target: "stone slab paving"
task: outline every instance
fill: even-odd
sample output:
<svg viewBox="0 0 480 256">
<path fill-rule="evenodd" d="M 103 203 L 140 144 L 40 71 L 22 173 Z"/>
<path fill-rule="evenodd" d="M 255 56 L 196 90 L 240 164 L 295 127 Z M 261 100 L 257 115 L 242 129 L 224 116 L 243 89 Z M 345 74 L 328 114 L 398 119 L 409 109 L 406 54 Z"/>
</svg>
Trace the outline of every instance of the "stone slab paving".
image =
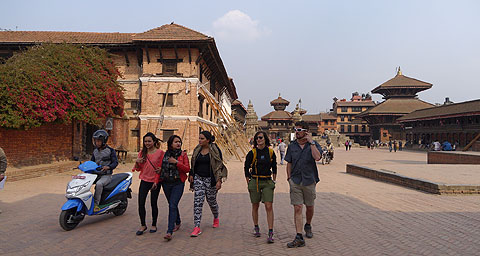
<svg viewBox="0 0 480 256">
<path fill-rule="evenodd" d="M 425 161 L 426 153 L 399 152 L 391 153 L 385 150 L 352 149 L 349 153 L 339 149 L 331 165 L 319 166 L 321 181 L 317 186 L 317 197 L 313 222 L 314 238 L 306 240 L 307 244 L 304 248 L 286 249 L 286 243 L 291 241 L 294 235 L 293 210 L 290 204 L 284 166 L 280 166 L 274 204 L 276 243 L 266 244 L 266 220 L 264 209 L 260 211 L 262 238 L 253 238 L 252 231 L 251 210 L 241 161 L 232 161 L 228 163 L 230 174 L 219 195 L 220 214 L 220 229 L 211 229 L 212 215 L 205 203 L 202 225 L 203 234 L 192 239 L 188 235 L 193 227 L 192 215 L 193 195 L 187 190 L 179 204 L 183 222 L 181 230 L 175 233 L 173 241 L 163 242 L 163 236 L 167 223 L 167 205 L 162 193 L 159 199 L 159 232 L 138 237 L 134 234 L 139 225 L 137 210 L 138 174 L 132 187 L 134 194 L 126 214 L 118 217 L 111 215 L 87 217 L 75 230 L 67 232 L 62 230 L 58 223 L 60 208 L 65 201 L 64 192 L 66 185 L 74 171 L 9 183 L 0 193 L 0 208 L 3 212 L 0 216 L 0 255 L 72 255 L 76 254 L 107 255 L 307 255 L 477 255 L 480 250 L 480 196 L 444 196 L 434 195 L 345 173 L 345 164 L 404 164 Z M 118 171 L 128 171 L 132 165 L 122 165 Z"/>
</svg>

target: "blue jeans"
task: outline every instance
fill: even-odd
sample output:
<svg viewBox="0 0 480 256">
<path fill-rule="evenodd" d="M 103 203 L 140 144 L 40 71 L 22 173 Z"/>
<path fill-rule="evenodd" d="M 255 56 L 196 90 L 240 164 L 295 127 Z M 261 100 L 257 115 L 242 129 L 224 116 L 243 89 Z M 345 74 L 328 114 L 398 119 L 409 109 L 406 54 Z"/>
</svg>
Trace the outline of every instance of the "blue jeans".
<svg viewBox="0 0 480 256">
<path fill-rule="evenodd" d="M 180 181 L 173 183 L 162 183 L 163 191 L 164 189 L 165 196 L 169 204 L 169 209 L 168 226 L 167 233 L 172 234 L 175 224 L 179 224 L 181 223 L 179 211 L 178 206 L 180 200 L 183 194 L 184 188 L 184 183 Z"/>
</svg>

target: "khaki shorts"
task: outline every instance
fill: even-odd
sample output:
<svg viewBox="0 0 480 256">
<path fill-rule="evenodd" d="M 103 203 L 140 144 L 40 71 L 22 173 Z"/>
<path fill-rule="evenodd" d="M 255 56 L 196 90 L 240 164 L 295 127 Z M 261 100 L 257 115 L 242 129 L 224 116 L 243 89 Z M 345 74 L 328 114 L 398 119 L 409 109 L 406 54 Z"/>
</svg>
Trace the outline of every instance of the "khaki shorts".
<svg viewBox="0 0 480 256">
<path fill-rule="evenodd" d="M 275 186 L 275 183 L 270 179 L 259 179 L 258 182 L 258 193 L 257 190 L 257 181 L 254 177 L 249 181 L 248 186 L 249 193 L 250 195 L 251 203 L 259 203 L 261 200 L 263 203 L 268 202 L 273 202 L 273 198 Z"/>
<path fill-rule="evenodd" d="M 311 184 L 307 186 L 300 185 L 296 184 L 290 179 L 289 181 L 290 189 L 290 194 L 291 204 L 294 205 L 300 205 L 304 204 L 307 206 L 314 206 L 314 201 L 316 197 L 316 183 Z"/>
</svg>

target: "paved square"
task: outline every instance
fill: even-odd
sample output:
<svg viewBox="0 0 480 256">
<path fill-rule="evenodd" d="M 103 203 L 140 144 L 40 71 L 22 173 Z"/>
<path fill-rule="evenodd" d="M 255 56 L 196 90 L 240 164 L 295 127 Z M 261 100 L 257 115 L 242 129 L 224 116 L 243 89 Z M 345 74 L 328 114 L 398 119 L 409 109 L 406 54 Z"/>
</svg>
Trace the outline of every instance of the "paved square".
<svg viewBox="0 0 480 256">
<path fill-rule="evenodd" d="M 171 242 L 164 242 L 163 236 L 167 225 L 168 206 L 162 192 L 159 198 L 159 232 L 153 234 L 147 233 L 140 237 L 134 236 L 139 224 L 137 209 L 138 174 L 135 174 L 133 188 L 134 194 L 126 213 L 118 218 L 112 215 L 98 216 L 89 216 L 72 231 L 66 232 L 57 224 L 61 206 L 65 201 L 64 194 L 66 185 L 74 171 L 21 181 L 7 183 L 5 189 L 0 192 L 0 208 L 3 212 L 0 216 L 0 255 L 64 255 L 68 254 L 117 255 L 320 255 L 477 255 L 480 250 L 480 196 L 444 196 L 434 195 L 345 173 L 345 164 L 408 164 L 408 161 L 417 162 L 426 161 L 426 153 L 404 152 L 391 153 L 383 149 L 369 150 L 355 148 L 348 152 L 338 148 L 333 164 L 319 167 L 321 181 L 317 186 L 317 197 L 313 222 L 314 238 L 305 240 L 307 244 L 304 248 L 288 249 L 285 244 L 294 238 L 293 207 L 289 205 L 288 187 L 285 177 L 285 166 L 280 166 L 274 202 L 276 240 L 274 244 L 266 244 L 266 219 L 264 209 L 260 208 L 260 223 L 262 238 L 253 238 L 252 231 L 251 209 L 243 172 L 243 162 L 229 161 L 229 177 L 219 194 L 220 216 L 220 229 L 211 229 L 212 215 L 205 203 L 202 223 L 203 234 L 196 238 L 189 237 L 193 224 L 192 210 L 193 197 L 191 192 L 186 191 L 180 203 L 180 211 L 183 223 Z M 121 165 L 117 171 L 128 171 L 132 165 Z M 147 212 L 147 225 L 149 221 L 149 212 Z"/>
</svg>

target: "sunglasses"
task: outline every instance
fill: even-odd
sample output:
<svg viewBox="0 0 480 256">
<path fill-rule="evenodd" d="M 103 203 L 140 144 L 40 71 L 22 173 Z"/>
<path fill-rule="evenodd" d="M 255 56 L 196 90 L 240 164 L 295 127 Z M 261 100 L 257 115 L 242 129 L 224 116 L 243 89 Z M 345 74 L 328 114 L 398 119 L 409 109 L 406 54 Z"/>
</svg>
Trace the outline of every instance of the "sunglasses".
<svg viewBox="0 0 480 256">
<path fill-rule="evenodd" d="M 255 139 L 263 139 L 265 137 L 261 136 L 259 136 Z"/>
<path fill-rule="evenodd" d="M 294 128 L 294 131 L 299 132 L 303 131 L 307 131 L 307 129 L 301 128 Z"/>
</svg>

